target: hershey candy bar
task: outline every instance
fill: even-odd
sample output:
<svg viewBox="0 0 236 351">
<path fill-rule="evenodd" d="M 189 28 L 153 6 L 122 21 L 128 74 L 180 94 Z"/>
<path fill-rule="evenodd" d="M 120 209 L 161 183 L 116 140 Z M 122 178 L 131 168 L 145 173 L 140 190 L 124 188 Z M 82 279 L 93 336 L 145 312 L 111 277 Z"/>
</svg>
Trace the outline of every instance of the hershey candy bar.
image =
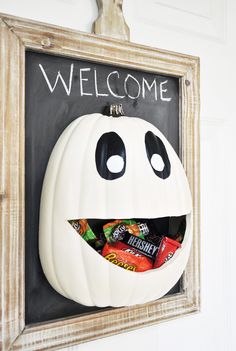
<svg viewBox="0 0 236 351">
<path fill-rule="evenodd" d="M 156 245 L 148 241 L 133 235 L 126 231 L 124 237 L 122 241 L 126 244 L 133 248 L 134 248 L 147 257 L 151 258 L 151 259 L 155 260 L 156 256 L 158 252 L 159 248 L 160 245 Z"/>
</svg>

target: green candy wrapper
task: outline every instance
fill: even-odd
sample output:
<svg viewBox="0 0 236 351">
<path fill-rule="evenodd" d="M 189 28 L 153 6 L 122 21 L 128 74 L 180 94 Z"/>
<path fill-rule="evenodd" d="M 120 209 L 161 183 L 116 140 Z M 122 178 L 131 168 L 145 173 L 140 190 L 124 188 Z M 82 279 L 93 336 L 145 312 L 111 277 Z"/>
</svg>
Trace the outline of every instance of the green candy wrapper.
<svg viewBox="0 0 236 351">
<path fill-rule="evenodd" d="M 90 227 L 86 219 L 79 219 L 81 220 L 75 219 L 77 220 L 68 220 L 68 221 L 76 231 L 83 239 L 89 243 L 94 242 L 98 239 L 97 238 Z"/>
<path fill-rule="evenodd" d="M 104 225 L 103 228 L 104 234 L 108 243 L 114 243 L 123 239 L 125 232 L 127 231 L 131 234 L 132 234 L 141 238 L 144 238 L 144 236 L 140 230 L 138 225 L 135 220 L 127 219 L 123 219 L 125 220 L 115 220 Z"/>
</svg>

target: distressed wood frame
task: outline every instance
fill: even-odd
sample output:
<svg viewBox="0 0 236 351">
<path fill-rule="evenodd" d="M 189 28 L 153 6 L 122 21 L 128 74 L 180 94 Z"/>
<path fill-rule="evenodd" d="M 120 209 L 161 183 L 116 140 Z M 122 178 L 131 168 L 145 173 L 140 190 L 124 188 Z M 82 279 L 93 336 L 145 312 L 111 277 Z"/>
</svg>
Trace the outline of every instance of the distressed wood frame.
<svg viewBox="0 0 236 351">
<path fill-rule="evenodd" d="M 1 350 L 55 350 L 64 347 L 154 324 L 199 311 L 200 305 L 200 297 L 199 240 L 200 236 L 199 137 L 199 58 L 152 48 L 124 41 L 88 34 L 22 19 L 2 14 L 0 18 L 0 36 L 1 40 L 0 63 L 0 168 L 0 192 L 1 240 L 0 244 L 1 266 Z M 108 311 L 54 321 L 37 325 L 25 325 L 24 308 L 24 179 L 25 172 L 24 161 L 24 100 L 25 50 L 30 50 L 89 60 L 168 75 L 172 75 L 180 78 L 181 105 L 182 109 L 181 129 L 182 161 L 188 176 L 193 198 L 193 242 L 191 255 L 183 277 L 183 292 L 156 301 L 136 306 L 113 309 Z"/>
</svg>

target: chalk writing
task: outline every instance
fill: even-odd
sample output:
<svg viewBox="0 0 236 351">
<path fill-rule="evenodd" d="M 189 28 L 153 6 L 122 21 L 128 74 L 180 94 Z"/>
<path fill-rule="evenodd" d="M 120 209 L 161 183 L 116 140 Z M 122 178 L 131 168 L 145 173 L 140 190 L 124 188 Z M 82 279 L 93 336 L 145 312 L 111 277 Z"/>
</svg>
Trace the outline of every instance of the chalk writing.
<svg viewBox="0 0 236 351">
<path fill-rule="evenodd" d="M 67 86 L 60 72 L 61 71 L 58 71 L 56 79 L 54 85 L 52 86 L 44 69 L 42 65 L 40 63 L 39 66 L 45 79 L 49 89 L 51 93 L 53 93 L 57 85 L 59 79 L 60 79 L 65 89 L 68 96 L 69 96 L 71 92 L 72 82 L 73 72 L 74 66 L 75 65 L 71 64 L 69 80 L 69 84 L 67 88 Z"/>
<path fill-rule="evenodd" d="M 164 97 L 163 94 L 163 93 L 167 92 L 167 89 L 163 89 L 163 85 L 168 83 L 168 80 L 165 81 L 160 83 L 160 97 L 162 101 L 171 101 L 171 98 Z"/>
<path fill-rule="evenodd" d="M 158 83 L 156 78 L 150 82 L 144 77 L 138 80 L 134 75 L 128 74 L 124 77 L 121 78 L 119 71 L 115 70 L 108 73 L 105 77 L 100 77 L 98 80 L 98 71 L 89 67 L 84 68 L 80 68 L 77 76 L 79 76 L 79 85 L 80 91 L 78 92 L 82 98 L 82 96 L 95 96 L 96 98 L 108 96 L 112 96 L 119 99 L 123 99 L 127 97 L 133 100 L 137 99 L 141 96 L 144 100 L 148 96 L 152 95 L 155 101 L 159 99 L 165 102 L 169 102 L 173 99 L 168 93 L 168 80 L 160 81 Z M 74 70 L 74 64 L 71 64 L 68 75 L 69 79 L 62 76 L 60 69 L 57 74 L 53 84 L 53 79 L 49 80 L 48 74 L 43 66 L 39 63 L 39 67 L 45 80 L 50 93 L 54 93 L 56 88 L 59 84 L 59 80 L 64 88 L 67 95 L 70 96 L 73 84 Z M 103 84 L 99 85 L 99 82 L 104 83 L 105 80 L 105 89 Z M 118 84 L 119 86 L 119 94 L 117 88 Z M 102 85 L 104 91 L 100 90 Z"/>
<path fill-rule="evenodd" d="M 85 93 L 84 91 L 83 84 L 84 80 L 86 83 L 88 80 L 88 78 L 83 78 L 83 72 L 89 71 L 92 69 L 88 68 L 82 68 L 84 69 L 80 69 L 80 90 L 81 96 L 86 95 L 94 95 L 91 93 L 86 92 L 88 93 Z"/>
<path fill-rule="evenodd" d="M 145 85 L 150 92 L 152 88 L 154 85 L 155 100 L 157 100 L 157 84 L 155 78 L 153 81 L 150 86 L 150 84 L 149 84 L 145 78 L 143 78 L 142 83 L 142 96 L 144 100 L 145 98 L 146 90 Z"/>
<path fill-rule="evenodd" d="M 107 77 L 107 86 L 109 91 L 111 95 L 117 98 L 123 98 L 126 96 L 124 95 L 125 96 L 121 96 L 119 95 L 114 93 L 110 86 L 110 77 L 115 74 L 119 78 L 120 76 L 118 71 L 114 71 L 110 73 L 109 73 Z"/>
</svg>

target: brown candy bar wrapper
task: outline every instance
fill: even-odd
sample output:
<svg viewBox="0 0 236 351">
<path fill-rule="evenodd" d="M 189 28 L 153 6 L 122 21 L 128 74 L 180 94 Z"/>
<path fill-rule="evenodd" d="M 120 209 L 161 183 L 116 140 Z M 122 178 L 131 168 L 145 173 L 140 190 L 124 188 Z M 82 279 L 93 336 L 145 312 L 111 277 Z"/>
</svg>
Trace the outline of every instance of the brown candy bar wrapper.
<svg viewBox="0 0 236 351">
<path fill-rule="evenodd" d="M 156 245 L 151 242 L 148 241 L 141 238 L 137 237 L 133 235 L 128 232 L 126 232 L 122 241 L 124 243 L 133 248 L 139 252 L 143 255 L 153 260 L 154 261 L 158 252 L 159 248 L 159 245 Z"/>
</svg>

